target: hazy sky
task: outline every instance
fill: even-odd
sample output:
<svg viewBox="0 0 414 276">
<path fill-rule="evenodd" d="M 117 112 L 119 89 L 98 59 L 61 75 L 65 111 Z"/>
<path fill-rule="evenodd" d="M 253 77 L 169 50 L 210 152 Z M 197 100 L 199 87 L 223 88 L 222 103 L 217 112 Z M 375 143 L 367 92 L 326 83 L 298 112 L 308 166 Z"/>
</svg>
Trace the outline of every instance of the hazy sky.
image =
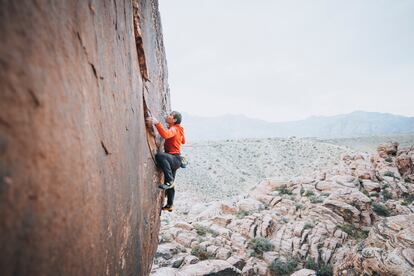
<svg viewBox="0 0 414 276">
<path fill-rule="evenodd" d="M 159 0 L 169 74 L 172 108 L 195 115 L 212 116 L 227 114 L 241 114 L 270 121 L 281 121 L 303 119 L 312 115 L 333 115 L 357 110 L 387 112 L 414 117 L 414 0 L 324 0 L 283 0 Z"/>
</svg>

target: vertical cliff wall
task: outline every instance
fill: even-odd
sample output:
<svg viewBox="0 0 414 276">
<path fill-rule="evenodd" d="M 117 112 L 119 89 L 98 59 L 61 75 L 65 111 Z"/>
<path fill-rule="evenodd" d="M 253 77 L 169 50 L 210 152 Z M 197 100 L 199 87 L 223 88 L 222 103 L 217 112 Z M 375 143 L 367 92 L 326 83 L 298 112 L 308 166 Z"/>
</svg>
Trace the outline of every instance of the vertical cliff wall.
<svg viewBox="0 0 414 276">
<path fill-rule="evenodd" d="M 160 142 L 146 132 L 144 117 L 147 111 L 160 118 L 169 108 L 167 74 L 157 0 L 38 1 L 24 0 L 5 0 L 0 2 L 0 203 L 0 270 L 2 275 L 148 275 L 158 240 L 159 218 L 162 195 L 157 187 L 159 179 L 152 157 Z"/>
</svg>

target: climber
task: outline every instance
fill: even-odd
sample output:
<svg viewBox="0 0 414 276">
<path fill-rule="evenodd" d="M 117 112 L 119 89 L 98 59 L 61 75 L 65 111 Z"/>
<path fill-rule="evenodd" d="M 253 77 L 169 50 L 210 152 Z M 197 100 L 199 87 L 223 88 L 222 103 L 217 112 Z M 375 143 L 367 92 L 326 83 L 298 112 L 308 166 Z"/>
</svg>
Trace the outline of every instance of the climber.
<svg viewBox="0 0 414 276">
<path fill-rule="evenodd" d="M 169 125 L 167 130 L 158 120 L 151 116 L 147 117 L 147 123 L 155 125 L 161 137 L 165 139 L 164 148 L 166 152 L 158 152 L 155 156 L 156 163 L 162 170 L 164 174 L 164 183 L 159 185 L 159 188 L 164 189 L 167 200 L 167 204 L 162 209 L 162 210 L 171 212 L 175 193 L 174 185 L 175 186 L 174 181 L 177 169 L 182 165 L 180 147 L 181 149 L 181 144 L 185 144 L 184 130 L 181 124 L 182 117 L 180 113 L 175 110 L 165 117 L 166 123 Z"/>
</svg>

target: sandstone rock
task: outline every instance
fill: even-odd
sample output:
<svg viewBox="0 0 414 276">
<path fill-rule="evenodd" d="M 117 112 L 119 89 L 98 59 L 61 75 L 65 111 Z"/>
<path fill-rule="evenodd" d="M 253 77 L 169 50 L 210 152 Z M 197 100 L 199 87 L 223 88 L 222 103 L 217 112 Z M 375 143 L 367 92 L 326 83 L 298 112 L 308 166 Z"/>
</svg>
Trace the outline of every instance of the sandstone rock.
<svg viewBox="0 0 414 276">
<path fill-rule="evenodd" d="M 387 157 L 389 155 L 396 155 L 396 154 L 398 150 L 399 143 L 397 142 L 387 142 L 389 143 L 382 144 L 378 146 L 377 151 L 379 155 L 383 158 Z"/>
<path fill-rule="evenodd" d="M 329 195 L 329 197 L 324 201 L 323 205 L 331 209 L 336 213 L 340 215 L 347 221 L 351 223 L 361 224 L 366 225 L 372 225 L 373 216 L 371 206 L 371 199 L 362 193 L 357 190 L 348 188 L 346 189 L 340 189 Z"/>
<path fill-rule="evenodd" d="M 367 247 L 363 249 L 356 247 L 351 250 L 346 251 L 339 260 L 336 266 L 336 271 L 340 273 L 351 268 L 358 274 L 366 273 L 369 275 L 412 275 L 414 271 L 414 267 L 412 263 L 412 250 L 414 243 L 414 214 L 408 215 L 400 215 L 387 218 L 383 220 L 377 225 L 371 229 L 368 237 L 364 243 Z"/>
<path fill-rule="evenodd" d="M 252 198 L 248 198 L 238 201 L 236 205 L 240 210 L 250 212 L 264 209 L 264 205 L 259 201 Z"/>
<path fill-rule="evenodd" d="M 400 174 L 404 177 L 411 174 L 414 174 L 414 166 L 412 158 L 407 154 L 405 153 L 398 156 L 395 161 Z"/>
<path fill-rule="evenodd" d="M 190 232 L 180 232 L 175 239 L 176 242 L 186 247 L 190 247 L 192 242 L 197 240 L 197 234 Z"/>
<path fill-rule="evenodd" d="M 186 257 L 182 256 L 178 256 L 174 258 L 171 263 L 173 264 L 171 266 L 174 268 L 179 268 L 184 262 L 184 258 Z"/>
<path fill-rule="evenodd" d="M 178 276 L 181 274 L 179 274 L 177 269 L 169 267 L 163 267 L 158 269 L 149 275 L 154 276 Z"/>
<path fill-rule="evenodd" d="M 216 257 L 217 259 L 226 260 L 231 256 L 231 250 L 224 248 L 219 248 L 216 252 Z"/>
<path fill-rule="evenodd" d="M 230 237 L 231 233 L 232 232 L 228 229 L 224 227 L 218 225 L 212 224 L 210 227 L 211 231 L 214 231 L 212 232 L 219 234 L 217 235 L 223 236 Z"/>
<path fill-rule="evenodd" d="M 380 184 L 376 182 L 374 182 L 370 180 L 363 180 L 362 183 L 363 188 L 368 192 L 380 192 L 381 190 Z"/>
<path fill-rule="evenodd" d="M 290 275 L 293 276 L 313 276 L 317 275 L 316 272 L 316 271 L 309 269 L 302 269 L 298 271 L 297 271 Z"/>
<path fill-rule="evenodd" d="M 331 178 L 331 181 L 341 185 L 344 186 L 352 188 L 356 187 L 355 182 L 357 180 L 354 176 L 350 175 L 336 175 Z"/>
<path fill-rule="evenodd" d="M 338 189 L 344 188 L 344 186 L 335 182 L 327 181 L 320 181 L 315 184 L 315 189 L 321 192 L 331 192 Z"/>
<path fill-rule="evenodd" d="M 187 231 L 191 231 L 195 228 L 192 225 L 183 221 L 179 221 L 174 224 L 174 227 L 183 229 Z"/>
<path fill-rule="evenodd" d="M 199 262 L 199 260 L 196 256 L 192 255 L 187 255 L 184 259 L 184 265 L 186 265 L 195 264 L 195 263 Z"/>
<path fill-rule="evenodd" d="M 250 276 L 254 276 L 258 275 L 262 276 L 266 276 L 268 272 L 268 268 L 266 263 L 263 261 L 259 259 L 253 257 L 249 259 L 248 259 L 245 266 L 242 271 L 242 275 L 245 276 L 245 275 Z"/>
<path fill-rule="evenodd" d="M 241 271 L 228 263 L 228 262 L 221 260 L 205 260 L 192 265 L 186 266 L 179 270 L 180 275 L 190 276 L 201 276 L 205 275 L 214 276 L 225 275 L 232 276 L 241 275 Z"/>
<path fill-rule="evenodd" d="M 220 206 L 221 210 L 223 214 L 233 214 L 237 213 L 237 208 L 231 204 L 229 203 L 223 202 Z"/>
<path fill-rule="evenodd" d="M 283 178 L 276 178 L 274 179 L 269 179 L 265 180 L 258 184 L 255 188 L 250 191 L 249 195 L 253 198 L 258 200 L 267 205 L 271 204 L 270 203 L 274 198 L 274 197 L 270 195 L 274 190 L 278 188 L 291 186 L 292 183 L 287 180 Z"/>
<path fill-rule="evenodd" d="M 215 256 L 217 251 L 219 248 L 219 247 L 215 245 L 211 245 L 206 248 L 209 255 L 211 256 Z"/>
<path fill-rule="evenodd" d="M 231 241 L 234 247 L 244 248 L 247 242 L 245 237 L 244 237 L 240 234 L 236 232 L 234 232 L 231 236 Z"/>
<path fill-rule="evenodd" d="M 1 36 L 0 51 L 1 68 L 0 81 L 0 141 L 1 146 L 0 243 L 2 250 L 0 269 L 2 275 L 148 275 L 158 243 L 159 218 L 163 194 L 156 185 L 160 182 L 159 173 L 152 158 L 160 141 L 159 136 L 154 139 L 150 129 L 146 130 L 145 118 L 147 109 L 160 120 L 170 109 L 166 64 L 158 6 L 155 0 L 114 1 L 20 1 L 1 1 L 0 32 Z"/>
<path fill-rule="evenodd" d="M 155 257 L 161 257 L 165 259 L 171 259 L 173 255 L 179 253 L 181 250 L 180 245 L 179 245 L 175 243 L 164 243 L 159 245 L 156 252 Z"/>
<path fill-rule="evenodd" d="M 236 256 L 232 256 L 226 260 L 229 263 L 233 266 L 240 270 L 242 270 L 246 264 L 246 262 L 243 258 Z"/>
<path fill-rule="evenodd" d="M 276 259 L 280 256 L 279 253 L 272 251 L 266 251 L 268 252 L 263 252 L 263 259 L 269 266 L 272 262 L 272 261 Z"/>
<path fill-rule="evenodd" d="M 219 216 L 213 217 L 210 221 L 214 224 L 218 225 L 219 226 L 225 227 L 231 222 L 234 217 L 230 215 L 225 215 L 227 216 Z"/>
</svg>

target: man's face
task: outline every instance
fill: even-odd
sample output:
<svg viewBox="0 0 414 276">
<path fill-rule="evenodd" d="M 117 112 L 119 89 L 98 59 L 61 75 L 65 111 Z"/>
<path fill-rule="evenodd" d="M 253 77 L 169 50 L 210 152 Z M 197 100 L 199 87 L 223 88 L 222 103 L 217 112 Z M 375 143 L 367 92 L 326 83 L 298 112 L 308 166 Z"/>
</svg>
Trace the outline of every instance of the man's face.
<svg viewBox="0 0 414 276">
<path fill-rule="evenodd" d="M 166 116 L 166 122 L 171 125 L 175 124 L 174 123 L 174 118 L 172 114 L 170 114 Z"/>
</svg>

